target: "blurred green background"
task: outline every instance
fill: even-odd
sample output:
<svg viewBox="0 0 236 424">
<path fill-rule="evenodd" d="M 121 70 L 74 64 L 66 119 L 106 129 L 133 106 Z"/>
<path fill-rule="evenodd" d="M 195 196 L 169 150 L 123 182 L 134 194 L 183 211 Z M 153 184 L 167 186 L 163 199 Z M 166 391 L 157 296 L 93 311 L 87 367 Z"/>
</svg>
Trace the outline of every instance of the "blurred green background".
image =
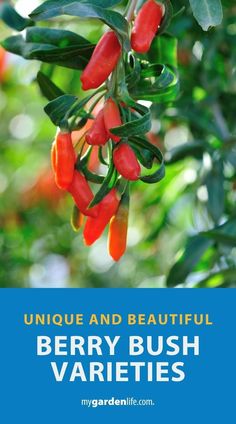
<svg viewBox="0 0 236 424">
<path fill-rule="evenodd" d="M 178 39 L 178 53 L 181 88 L 180 95 L 173 105 L 153 105 L 153 127 L 151 137 L 166 155 L 167 177 L 158 185 L 133 184 L 127 254 L 117 265 L 108 256 L 106 235 L 91 248 L 84 247 L 81 233 L 74 233 L 70 225 L 72 201 L 55 187 L 50 170 L 50 148 L 56 131 L 42 109 L 48 101 L 42 96 L 34 79 L 41 64 L 35 61 L 28 62 L 14 55 L 7 54 L 5 68 L 1 71 L 0 103 L 0 287 L 163 287 L 167 285 L 182 287 L 235 287 L 236 281 L 236 51 L 236 8 L 231 1 L 224 1 L 224 21 L 221 26 L 206 33 L 198 26 L 191 13 L 188 2 L 183 0 L 173 0 L 175 13 L 185 5 L 185 10 L 173 19 L 169 32 Z M 91 41 L 97 42 L 105 27 L 97 22 L 77 19 L 57 20 L 57 25 L 84 35 Z M 54 73 L 53 80 L 68 93 L 80 94 L 79 72 L 58 67 Z M 25 16 L 41 2 L 20 0 L 15 2 L 18 11 Z M 1 39 L 13 33 L 0 23 Z"/>
</svg>

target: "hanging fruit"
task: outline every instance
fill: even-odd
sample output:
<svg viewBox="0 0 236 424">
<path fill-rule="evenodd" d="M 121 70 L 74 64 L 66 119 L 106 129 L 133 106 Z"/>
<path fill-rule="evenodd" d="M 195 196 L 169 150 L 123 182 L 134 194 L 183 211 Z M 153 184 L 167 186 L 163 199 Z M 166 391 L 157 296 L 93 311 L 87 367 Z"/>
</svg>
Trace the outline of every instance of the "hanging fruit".
<svg viewBox="0 0 236 424">
<path fill-rule="evenodd" d="M 157 32 L 163 17 L 163 5 L 159 3 L 154 0 L 148 0 L 142 7 L 139 12 L 135 20 L 134 25 L 131 36 L 131 44 L 132 48 L 135 52 L 142 53 L 146 53 L 149 51 L 152 42 Z"/>
</svg>

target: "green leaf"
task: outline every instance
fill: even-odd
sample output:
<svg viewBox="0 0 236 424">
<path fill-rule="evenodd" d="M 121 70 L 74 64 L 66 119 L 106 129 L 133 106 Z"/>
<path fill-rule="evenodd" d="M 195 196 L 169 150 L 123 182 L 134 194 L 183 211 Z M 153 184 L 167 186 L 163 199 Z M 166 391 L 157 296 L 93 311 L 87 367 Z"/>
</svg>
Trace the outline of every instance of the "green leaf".
<svg viewBox="0 0 236 424">
<path fill-rule="evenodd" d="M 110 8 L 116 5 L 122 1 L 120 0 L 78 0 L 74 1 L 70 0 L 60 0 L 60 2 L 57 1 L 59 0 L 48 0 L 34 10 L 31 14 L 31 15 L 36 16 L 42 15 L 46 16 L 46 19 L 51 18 L 51 14 L 57 13 L 64 14 L 63 9 L 69 6 L 74 6 L 73 3 L 77 3 L 86 4 L 88 3 L 98 7 Z"/>
<path fill-rule="evenodd" d="M 202 233 L 206 236 L 210 238 L 219 243 L 221 243 L 232 247 L 236 246 L 236 218 L 233 218 L 228 221 L 222 225 L 217 227 L 212 230 Z"/>
<path fill-rule="evenodd" d="M 119 127 L 114 128 L 110 130 L 112 133 L 121 137 L 126 137 L 133 136 L 141 134 L 144 134 L 150 131 L 151 127 L 151 114 L 149 109 L 143 106 L 139 105 L 135 105 L 136 110 L 142 115 L 141 117 L 126 123 Z"/>
<path fill-rule="evenodd" d="M 62 123 L 65 119 L 65 116 L 67 113 L 69 118 L 69 114 L 68 112 L 74 107 L 78 100 L 79 99 L 75 96 L 71 95 L 63 95 L 50 102 L 44 109 L 47 114 L 55 125 L 60 127 Z"/>
<path fill-rule="evenodd" d="M 129 87 L 130 92 L 132 95 L 132 97 L 138 100 L 143 100 L 150 101 L 155 103 L 162 102 L 169 102 L 175 100 L 179 92 L 179 82 L 177 74 L 175 70 L 168 67 L 164 65 L 157 64 L 150 65 L 142 70 L 140 79 L 134 87 Z"/>
<path fill-rule="evenodd" d="M 71 31 L 66 30 L 62 29 L 55 29 L 44 27 L 36 27 L 27 29 L 26 34 L 26 41 L 29 42 L 41 44 L 49 44 L 62 49 L 67 47 L 80 45 L 86 47 L 89 45 L 92 49 L 94 46 L 88 40 L 81 36 Z"/>
<path fill-rule="evenodd" d="M 160 26 L 157 37 L 163 33 L 167 30 L 172 20 L 173 16 L 173 8 L 170 0 L 163 0 L 162 3 L 164 4 L 165 8 L 165 14 Z"/>
<path fill-rule="evenodd" d="M 39 71 L 37 75 L 37 81 L 41 91 L 44 96 L 50 101 L 55 99 L 59 97 L 64 95 L 64 92 L 51 81 L 49 77 L 44 74 L 43 72 Z"/>
<path fill-rule="evenodd" d="M 128 34 L 128 24 L 124 17 L 119 13 L 115 11 L 106 9 L 106 7 L 110 7 L 120 2 L 119 1 L 99 0 L 94 0 L 92 3 L 92 0 L 80 0 L 74 1 L 63 0 L 59 2 L 54 0 L 50 0 L 45 2 L 40 6 L 33 11 L 30 16 L 33 20 L 37 21 L 49 19 L 57 17 L 62 15 L 77 16 L 83 18 L 94 18 L 100 20 L 119 33 L 122 37 L 127 38 Z"/>
<path fill-rule="evenodd" d="M 198 141 L 195 141 L 193 142 L 184 143 L 174 148 L 166 153 L 165 158 L 166 163 L 169 164 L 175 163 L 186 158 L 190 156 L 199 159 L 201 159 L 203 155 L 204 151 L 204 144 Z"/>
<path fill-rule="evenodd" d="M 211 27 L 221 24 L 223 18 L 223 14 L 222 5 L 220 0 L 189 0 L 193 13 L 193 14 L 197 21 L 204 31 L 206 31 Z"/>
<path fill-rule="evenodd" d="M 212 246 L 214 242 L 210 239 L 202 235 L 195 235 L 197 236 L 190 237 L 187 242 L 184 252 L 179 260 L 175 264 L 171 269 L 167 278 L 167 286 L 170 287 L 176 286 L 183 283 L 187 277 L 198 263 L 206 250 Z"/>
<path fill-rule="evenodd" d="M 103 146 L 100 146 L 99 149 L 98 157 L 100 161 L 103 165 L 108 166 L 107 160 L 104 158 L 103 153 Z"/>
<path fill-rule="evenodd" d="M 26 27 L 34 25 L 34 23 L 31 19 L 25 18 L 24 18 L 18 14 L 15 10 L 8 2 L 4 1 L 0 6 L 0 19 L 7 25 L 11 28 L 15 30 L 20 31 L 24 30 Z"/>
<path fill-rule="evenodd" d="M 155 157 L 153 153 L 149 150 L 145 148 L 142 147 L 134 142 L 130 140 L 129 143 L 135 152 L 136 155 L 139 161 L 145 168 L 150 169 L 152 168 L 154 159 Z"/>
<path fill-rule="evenodd" d="M 140 177 L 140 180 L 144 182 L 145 183 L 151 184 L 156 183 L 160 181 L 164 178 L 165 174 L 165 166 L 163 156 L 160 150 L 155 146 L 149 142 L 145 139 L 140 137 L 137 137 L 129 139 L 132 143 L 138 147 L 140 147 L 148 150 L 152 153 L 154 157 L 160 164 L 159 168 L 153 173 L 149 175 L 145 175 Z"/>
<path fill-rule="evenodd" d="M 82 172 L 88 181 L 89 181 L 96 184 L 103 184 L 105 177 L 101 175 L 96 174 L 90 171 L 88 168 L 89 159 L 90 159 L 93 147 L 91 145 L 88 150 L 85 153 L 81 159 L 81 156 L 79 154 L 77 160 L 76 164 L 76 168 L 77 170 Z"/>
<path fill-rule="evenodd" d="M 105 177 L 101 175 L 96 174 L 88 170 L 86 166 L 82 166 L 82 168 L 79 164 L 76 168 L 79 170 L 82 170 L 84 175 L 89 182 L 97 184 L 102 184 L 104 181 Z"/>
<path fill-rule="evenodd" d="M 87 119 L 91 117 L 83 107 L 94 97 L 94 93 L 80 100 L 76 96 L 70 95 L 64 95 L 57 98 L 48 103 L 44 110 L 48 115 L 54 124 L 62 128 L 70 129 L 71 130 L 78 129 L 85 125 Z M 83 117 L 79 125 L 75 121 L 71 123 L 68 121 L 73 117 Z"/>
<path fill-rule="evenodd" d="M 213 273 L 209 275 L 194 286 L 194 288 L 218 288 L 223 286 L 225 287 L 231 284 L 235 285 L 236 273 L 236 268 L 229 268 L 231 269 L 227 269 Z"/>
<path fill-rule="evenodd" d="M 90 205 L 89 206 L 90 208 L 96 205 L 101 202 L 104 197 L 110 192 L 115 185 L 117 181 L 117 172 L 114 166 L 113 161 L 111 161 L 108 171 L 107 175 L 104 180 L 100 188 L 94 197 L 94 198 Z"/>
<path fill-rule="evenodd" d="M 137 57 L 132 54 L 130 54 L 129 57 L 129 65 L 127 66 L 126 75 L 126 83 L 129 87 L 130 88 L 134 87 L 138 82 L 140 80 L 141 72 L 141 66 L 140 62 Z"/>
<path fill-rule="evenodd" d="M 7 38 L 2 44 L 6 50 L 30 60 L 34 59 L 42 61 L 42 62 L 51 63 L 62 66 L 75 69 L 84 69 L 88 62 L 95 47 L 90 42 L 72 32 L 63 30 L 58 30 L 46 28 L 29 28 L 26 33 L 26 38 L 20 35 Z"/>
</svg>

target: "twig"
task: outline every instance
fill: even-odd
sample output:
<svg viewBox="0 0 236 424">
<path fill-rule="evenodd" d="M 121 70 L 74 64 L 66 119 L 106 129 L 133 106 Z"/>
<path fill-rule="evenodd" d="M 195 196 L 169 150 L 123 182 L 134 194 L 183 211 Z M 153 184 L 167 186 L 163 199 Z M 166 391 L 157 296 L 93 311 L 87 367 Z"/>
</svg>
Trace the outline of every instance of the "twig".
<svg viewBox="0 0 236 424">
<path fill-rule="evenodd" d="M 138 1 L 139 0 L 131 0 L 131 2 L 128 10 L 127 15 L 126 17 L 128 22 L 131 22 L 134 16 L 134 14 Z"/>
</svg>

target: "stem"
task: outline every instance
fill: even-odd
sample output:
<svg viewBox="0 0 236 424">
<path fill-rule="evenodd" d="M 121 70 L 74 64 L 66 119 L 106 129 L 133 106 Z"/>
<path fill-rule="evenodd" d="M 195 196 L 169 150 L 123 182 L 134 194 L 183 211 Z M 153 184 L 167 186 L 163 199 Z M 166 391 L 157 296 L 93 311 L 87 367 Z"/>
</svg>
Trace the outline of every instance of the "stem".
<svg viewBox="0 0 236 424">
<path fill-rule="evenodd" d="M 117 82 L 117 70 L 118 64 L 113 71 L 110 79 L 108 87 L 110 92 L 111 92 L 112 95 L 115 95 L 116 88 Z"/>
<path fill-rule="evenodd" d="M 128 22 L 131 22 L 134 16 L 134 14 L 138 1 L 139 0 L 131 0 L 128 10 L 127 15 L 126 17 Z"/>
<path fill-rule="evenodd" d="M 130 198 L 130 183 L 128 180 L 124 191 L 124 192 L 122 196 L 121 203 L 127 207 L 128 208 L 129 208 Z"/>
<path fill-rule="evenodd" d="M 89 109 L 89 114 L 92 113 L 92 112 L 95 107 L 104 96 L 105 94 L 105 89 L 104 92 L 94 101 L 92 105 Z"/>
<path fill-rule="evenodd" d="M 104 96 L 104 93 L 98 97 L 95 101 L 90 108 L 88 112 L 90 114 L 98 103 Z M 84 131 L 84 132 L 78 141 L 75 143 L 74 147 L 76 148 L 79 144 L 81 141 L 85 136 L 88 131 L 88 129 Z M 75 123 L 76 117 L 73 121 L 73 125 Z"/>
<path fill-rule="evenodd" d="M 111 78 L 109 82 L 108 88 L 111 93 L 114 97 L 117 93 L 119 97 L 119 81 L 124 78 L 125 80 L 125 76 L 123 58 L 121 57 L 116 67 L 113 71 Z M 130 0 L 125 12 L 124 11 L 124 15 L 129 23 L 133 20 L 135 10 L 137 6 L 139 0 Z"/>
<path fill-rule="evenodd" d="M 70 128 L 71 126 L 72 128 L 75 123 L 81 109 L 94 97 L 99 93 L 101 92 L 103 93 L 99 98 L 99 99 L 103 97 L 105 93 L 106 89 L 104 86 L 102 86 L 94 92 L 94 93 L 82 100 L 78 99 L 70 109 L 69 109 L 64 118 L 64 121 L 66 121 L 70 118 L 70 114 L 73 113 L 73 109 L 75 109 L 77 105 L 79 105 L 81 102 L 81 106 L 77 113 L 74 117 L 70 124 Z M 95 104 L 96 106 L 96 101 Z"/>
<path fill-rule="evenodd" d="M 83 139 L 88 131 L 89 130 L 86 130 L 79 139 L 74 145 L 75 150 L 80 144 Z M 83 149 L 83 146 L 82 147 Z"/>
</svg>

